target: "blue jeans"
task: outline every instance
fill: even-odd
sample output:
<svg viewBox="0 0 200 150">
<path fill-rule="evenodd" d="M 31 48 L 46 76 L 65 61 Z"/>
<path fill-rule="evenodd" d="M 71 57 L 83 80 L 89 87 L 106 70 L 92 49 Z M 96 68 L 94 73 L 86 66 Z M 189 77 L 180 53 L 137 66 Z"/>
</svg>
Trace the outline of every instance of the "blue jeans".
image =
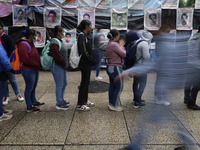
<svg viewBox="0 0 200 150">
<path fill-rule="evenodd" d="M 7 73 L 8 77 L 8 78 L 15 93 L 15 95 L 19 95 L 20 93 L 17 82 L 15 75 L 16 74 L 11 73 L 13 72 L 9 72 Z M 5 97 L 9 97 L 9 91 L 8 86 L 8 82 L 6 82 L 6 90 L 4 94 Z"/>
<path fill-rule="evenodd" d="M 26 86 L 25 89 L 25 93 L 24 93 L 26 104 L 28 108 L 32 107 L 33 103 L 36 103 L 35 90 L 36 89 L 39 77 L 39 71 L 37 70 L 31 69 L 27 69 L 23 67 L 21 67 L 21 72 L 23 77 L 25 81 Z"/>
<path fill-rule="evenodd" d="M 3 97 L 6 90 L 6 82 L 8 81 L 0 81 L 0 88 L 1 86 L 0 95 L 0 116 L 4 115 L 3 114 Z"/>
<path fill-rule="evenodd" d="M 51 67 L 50 69 L 53 75 L 55 81 L 56 87 L 56 97 L 57 105 L 62 105 L 63 103 L 64 98 L 64 94 L 67 84 L 67 71 L 63 69 L 56 65 L 54 64 L 56 63 L 52 63 Z"/>
<path fill-rule="evenodd" d="M 94 50 L 94 54 L 95 56 L 97 61 L 96 70 L 96 77 L 100 76 L 99 75 L 101 63 L 102 54 L 101 50 L 97 49 Z"/>
<path fill-rule="evenodd" d="M 109 89 L 109 103 L 113 105 L 114 106 L 118 106 L 120 105 L 119 102 L 121 92 L 123 88 L 123 79 L 117 80 L 119 81 L 114 82 L 115 77 L 116 77 L 120 74 L 121 74 L 123 70 L 122 69 L 121 67 L 117 66 L 107 66 L 106 70 L 109 77 L 110 84 Z"/>
</svg>

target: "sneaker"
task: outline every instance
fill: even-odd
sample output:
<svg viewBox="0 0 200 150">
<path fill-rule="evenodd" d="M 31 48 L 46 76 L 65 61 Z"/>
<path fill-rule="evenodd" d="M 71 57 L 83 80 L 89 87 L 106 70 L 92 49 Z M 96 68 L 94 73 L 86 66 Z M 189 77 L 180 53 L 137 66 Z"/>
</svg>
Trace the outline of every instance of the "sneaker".
<svg viewBox="0 0 200 150">
<path fill-rule="evenodd" d="M 24 99 L 19 93 L 17 96 L 18 101 L 22 102 L 23 100 L 24 102 Z"/>
<path fill-rule="evenodd" d="M 68 102 L 64 100 L 63 99 L 63 104 L 69 106 L 70 106 L 70 102 Z"/>
<path fill-rule="evenodd" d="M 187 108 L 193 110 L 200 110 L 200 107 L 197 105 L 187 105 Z"/>
<path fill-rule="evenodd" d="M 32 106 L 37 107 L 44 105 L 46 103 L 43 103 L 36 101 L 37 102 L 32 104 L 34 105 Z"/>
<path fill-rule="evenodd" d="M 0 122 L 3 121 L 8 120 L 12 118 L 12 115 L 8 115 L 4 113 L 2 114 L 4 115 L 0 116 Z"/>
<path fill-rule="evenodd" d="M 88 100 L 86 106 L 89 107 L 94 107 L 95 105 L 95 104 L 89 101 Z"/>
<path fill-rule="evenodd" d="M 4 97 L 3 104 L 3 105 L 7 105 L 10 100 L 10 98 L 8 97 Z"/>
<path fill-rule="evenodd" d="M 170 104 L 170 103 L 164 100 L 158 100 L 154 102 L 159 105 L 169 106 Z"/>
<path fill-rule="evenodd" d="M 11 110 L 3 109 L 4 114 L 9 115 L 13 113 L 13 110 Z"/>
<path fill-rule="evenodd" d="M 97 81 L 104 79 L 103 78 L 99 76 L 94 78 L 96 79 L 94 80 L 98 80 Z"/>
<path fill-rule="evenodd" d="M 32 108 L 27 108 L 27 110 L 25 110 L 29 113 L 32 112 L 36 113 L 41 111 L 41 110 L 35 107 L 30 107 Z"/>
<path fill-rule="evenodd" d="M 184 100 L 184 104 L 188 104 L 189 100 Z"/>
<path fill-rule="evenodd" d="M 80 111 L 90 111 L 90 107 L 89 107 L 85 105 L 77 105 L 77 108 L 76 109 Z"/>
<path fill-rule="evenodd" d="M 111 104 L 109 104 L 108 107 L 110 110 L 115 111 L 120 111 L 118 112 L 123 111 L 123 108 L 120 106 L 114 106 Z"/>
<path fill-rule="evenodd" d="M 146 106 L 145 105 L 145 104 L 141 102 L 139 103 L 135 102 L 133 106 L 134 108 L 138 108 Z"/>
<path fill-rule="evenodd" d="M 69 108 L 69 106 L 67 104 L 59 105 L 56 104 L 56 109 L 59 110 L 68 110 Z"/>
</svg>

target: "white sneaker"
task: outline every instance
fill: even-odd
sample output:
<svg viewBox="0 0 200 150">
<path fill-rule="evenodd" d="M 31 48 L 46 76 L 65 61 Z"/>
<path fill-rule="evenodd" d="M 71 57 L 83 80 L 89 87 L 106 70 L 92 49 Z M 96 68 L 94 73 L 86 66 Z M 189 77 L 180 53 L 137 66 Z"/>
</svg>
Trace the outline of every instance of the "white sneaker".
<svg viewBox="0 0 200 150">
<path fill-rule="evenodd" d="M 117 112 L 123 111 L 123 108 L 120 106 L 116 106 L 116 107 L 110 104 L 109 103 L 108 108 L 113 111 L 119 111 Z"/>
<path fill-rule="evenodd" d="M 88 101 L 86 105 L 88 107 L 94 107 L 95 105 L 95 104 L 89 101 Z"/>
<path fill-rule="evenodd" d="M 12 115 L 8 115 L 3 113 L 2 117 L 1 115 L 0 118 L 0 122 L 6 120 L 8 120 L 12 118 Z"/>
<path fill-rule="evenodd" d="M 170 104 L 171 103 L 164 100 L 157 100 L 155 103 L 159 105 L 169 106 Z"/>
<path fill-rule="evenodd" d="M 24 99 L 19 93 L 17 96 L 18 101 L 22 102 L 23 100 L 24 102 Z"/>
<path fill-rule="evenodd" d="M 84 105 L 78 105 L 76 109 L 80 111 L 90 111 L 90 108 L 88 106 Z"/>
<path fill-rule="evenodd" d="M 98 80 L 97 81 L 104 79 L 103 78 L 99 76 L 94 78 L 96 79 L 94 80 Z"/>
<path fill-rule="evenodd" d="M 7 105 L 10 100 L 10 98 L 8 97 L 4 97 L 3 101 L 3 105 Z"/>
<path fill-rule="evenodd" d="M 4 114 L 9 115 L 13 113 L 13 110 L 8 110 L 4 108 L 3 110 Z"/>
</svg>

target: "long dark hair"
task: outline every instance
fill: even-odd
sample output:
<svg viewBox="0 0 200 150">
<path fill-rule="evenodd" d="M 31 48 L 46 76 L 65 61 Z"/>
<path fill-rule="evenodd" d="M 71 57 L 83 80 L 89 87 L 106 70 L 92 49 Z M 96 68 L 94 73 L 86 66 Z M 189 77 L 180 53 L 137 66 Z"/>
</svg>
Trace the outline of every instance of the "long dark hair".
<svg viewBox="0 0 200 150">
<path fill-rule="evenodd" d="M 25 29 L 25 31 L 24 29 L 22 33 L 26 38 L 27 40 L 31 35 L 35 36 L 36 32 L 34 29 Z"/>
<path fill-rule="evenodd" d="M 54 36 L 57 36 L 59 31 L 61 33 L 63 29 L 63 27 L 58 25 L 54 27 L 53 32 Z"/>
<path fill-rule="evenodd" d="M 80 24 L 78 25 L 77 29 L 82 32 L 84 29 L 85 31 L 86 26 L 87 26 L 91 25 L 91 21 L 87 20 L 82 20 Z"/>
<path fill-rule="evenodd" d="M 107 36 L 108 38 L 108 39 L 112 40 L 117 36 L 120 34 L 118 30 L 114 29 L 110 30 L 110 31 Z"/>
</svg>

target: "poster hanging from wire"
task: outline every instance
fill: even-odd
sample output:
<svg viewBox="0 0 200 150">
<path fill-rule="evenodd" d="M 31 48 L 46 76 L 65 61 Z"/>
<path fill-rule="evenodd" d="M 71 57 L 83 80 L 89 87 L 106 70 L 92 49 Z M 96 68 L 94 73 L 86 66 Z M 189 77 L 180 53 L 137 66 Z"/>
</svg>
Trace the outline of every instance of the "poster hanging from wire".
<svg viewBox="0 0 200 150">
<path fill-rule="evenodd" d="M 32 6 L 43 6 L 44 4 L 44 0 L 29 0 L 29 3 L 28 4 Z"/>
<path fill-rule="evenodd" d="M 0 0 L 0 3 L 7 4 L 12 4 L 12 0 Z"/>
<path fill-rule="evenodd" d="M 37 38 L 36 42 L 34 42 L 35 47 L 37 48 L 41 48 L 45 46 L 46 36 L 46 28 L 42 27 L 30 27 L 30 29 L 34 29 L 36 32 Z"/>
<path fill-rule="evenodd" d="M 177 11 L 177 30 L 192 30 L 193 28 L 193 15 L 194 9 L 192 8 L 178 8 Z"/>
<path fill-rule="evenodd" d="M 144 21 L 144 25 L 145 29 L 150 30 L 159 30 L 161 26 L 161 9 L 146 9 L 144 14 L 145 18 Z"/>
<path fill-rule="evenodd" d="M 145 0 L 128 0 L 128 8 L 130 9 L 134 9 L 139 10 L 144 9 Z"/>
<path fill-rule="evenodd" d="M 12 6 L 13 14 L 13 26 L 27 26 L 27 14 L 26 16 L 27 6 L 25 5 L 14 5 Z"/>
<path fill-rule="evenodd" d="M 76 42 L 76 29 L 69 30 L 65 29 L 64 30 L 65 34 L 64 32 L 65 37 L 62 39 L 64 45 L 67 49 L 71 49 L 71 48 Z"/>
<path fill-rule="evenodd" d="M 120 10 L 116 9 L 112 9 L 111 14 L 111 29 L 127 30 L 128 18 L 128 14 L 127 16 L 128 10 L 126 9 L 122 9 Z"/>
<path fill-rule="evenodd" d="M 78 0 L 61 0 L 62 7 L 65 8 L 77 8 L 78 2 Z"/>
<path fill-rule="evenodd" d="M 61 16 L 62 12 L 60 7 L 45 7 L 44 12 L 44 23 L 45 27 L 53 28 L 54 27 L 57 25 L 60 25 L 61 23 Z"/>
<path fill-rule="evenodd" d="M 179 0 L 162 0 L 162 9 L 177 9 L 179 5 Z"/>
<path fill-rule="evenodd" d="M 97 8 L 106 9 L 111 7 L 112 1 L 113 0 L 97 0 Z"/>
<path fill-rule="evenodd" d="M 87 20 L 91 21 L 93 29 L 95 26 L 95 10 L 93 9 L 79 9 L 78 12 L 78 23 L 79 25 L 82 20 Z"/>
<path fill-rule="evenodd" d="M 195 9 L 200 9 L 200 0 L 196 0 L 195 3 Z"/>
</svg>

